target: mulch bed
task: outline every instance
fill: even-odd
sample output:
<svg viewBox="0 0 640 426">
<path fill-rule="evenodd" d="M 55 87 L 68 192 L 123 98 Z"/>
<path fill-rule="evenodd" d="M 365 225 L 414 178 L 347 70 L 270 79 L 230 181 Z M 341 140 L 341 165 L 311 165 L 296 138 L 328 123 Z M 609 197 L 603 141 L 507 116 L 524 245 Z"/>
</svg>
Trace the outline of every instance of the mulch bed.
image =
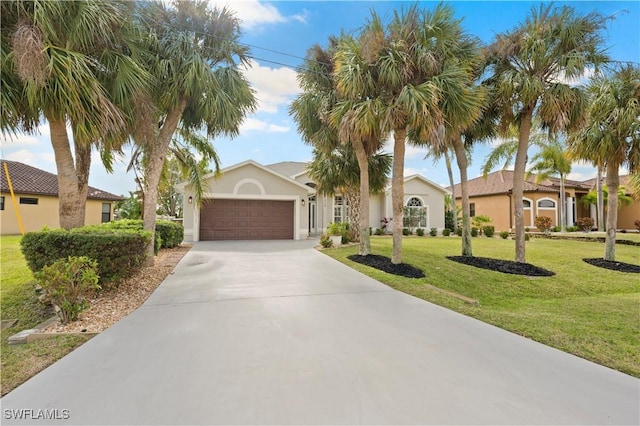
<svg viewBox="0 0 640 426">
<path fill-rule="evenodd" d="M 395 264 L 391 263 L 391 259 L 384 256 L 371 254 L 366 256 L 358 255 L 351 255 L 347 258 L 355 262 L 369 266 L 388 273 L 409 278 L 424 278 L 425 276 L 423 271 L 411 265 L 405 263 Z"/>
<path fill-rule="evenodd" d="M 469 256 L 448 256 L 446 257 L 452 261 L 484 269 L 492 270 L 504 273 L 518 275 L 543 277 L 554 276 L 554 272 L 526 263 L 497 259 Z"/>
<path fill-rule="evenodd" d="M 601 258 L 583 258 L 582 260 L 587 263 L 594 266 L 608 269 L 620 272 L 635 273 L 640 273 L 640 266 L 632 264 L 621 262 L 605 260 Z"/>
</svg>

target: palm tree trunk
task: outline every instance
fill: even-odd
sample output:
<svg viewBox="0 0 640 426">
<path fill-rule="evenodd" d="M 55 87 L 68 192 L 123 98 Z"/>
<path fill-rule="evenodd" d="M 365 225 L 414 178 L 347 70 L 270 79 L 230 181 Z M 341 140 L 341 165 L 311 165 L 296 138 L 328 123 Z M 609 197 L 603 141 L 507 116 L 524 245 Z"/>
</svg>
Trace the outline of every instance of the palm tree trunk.
<svg viewBox="0 0 640 426">
<path fill-rule="evenodd" d="M 456 137 L 452 141 L 460 174 L 461 195 L 462 213 L 462 256 L 473 256 L 472 251 L 471 229 L 470 218 L 470 206 L 468 190 L 468 178 L 467 174 L 468 162 L 464 146 L 460 138 Z"/>
<path fill-rule="evenodd" d="M 349 211 L 348 218 L 349 228 L 351 235 L 354 239 L 354 241 L 359 241 L 360 211 L 360 204 L 361 206 L 360 198 L 359 187 L 350 186 L 343 189 L 343 193 L 345 204 L 348 205 Z"/>
<path fill-rule="evenodd" d="M 455 200 L 456 200 L 454 183 L 452 166 L 450 157 L 448 151 L 444 151 L 443 155 L 444 155 L 449 181 L 451 189 L 451 202 L 450 209 L 452 209 L 454 219 L 453 222 L 453 232 L 457 231 L 457 219 L 456 204 Z"/>
<path fill-rule="evenodd" d="M 394 148 L 392 172 L 392 201 L 393 223 L 393 245 L 391 263 L 398 264 L 402 263 L 402 240 L 404 192 L 404 168 L 405 146 L 406 128 L 394 129 Z"/>
<path fill-rule="evenodd" d="M 606 236 L 605 241 L 605 245 L 604 260 L 615 261 L 615 243 L 617 222 L 618 202 L 618 187 L 619 185 L 618 164 L 607 164 L 606 169 L 606 183 L 608 191 L 607 204 Z"/>
<path fill-rule="evenodd" d="M 566 232 L 566 205 L 565 182 L 565 175 L 561 173 L 560 178 L 560 200 L 559 219 L 561 223 L 561 232 Z"/>
<path fill-rule="evenodd" d="M 74 144 L 76 165 L 75 169 L 78 180 L 78 195 L 81 201 L 78 205 L 78 213 L 83 219 L 83 224 L 86 217 L 86 204 L 88 189 L 88 184 L 91 160 L 91 152 L 92 148 L 91 144 L 86 144 L 78 143 L 76 139 Z"/>
<path fill-rule="evenodd" d="M 179 104 L 169 112 L 159 132 L 158 136 L 151 144 L 148 148 L 148 162 L 146 166 L 144 198 L 143 203 L 143 229 L 152 232 L 152 239 L 147 250 L 147 266 L 152 266 L 154 263 L 154 249 L 156 216 L 158 193 L 158 188 L 163 166 L 171 139 L 176 129 L 186 105 L 186 99 L 182 99 Z"/>
<path fill-rule="evenodd" d="M 602 186 L 602 168 L 599 164 L 597 167 L 596 189 L 597 191 L 597 216 L 598 224 L 597 222 L 598 231 L 605 231 L 604 220 L 604 196 Z"/>
<path fill-rule="evenodd" d="M 363 256 L 369 255 L 371 251 L 369 231 L 369 211 L 370 205 L 369 174 L 369 170 L 368 157 L 361 139 L 356 137 L 352 139 L 352 144 L 358 163 L 360 175 L 360 184 L 359 189 L 360 193 L 359 218 L 359 254 Z"/>
<path fill-rule="evenodd" d="M 527 160 L 527 153 L 532 121 L 533 106 L 529 108 L 524 108 L 521 115 L 521 119 L 517 152 L 514 167 L 513 187 L 514 203 L 515 233 L 515 240 L 516 262 L 526 263 L 524 220 L 523 197 L 524 179 Z"/>
<path fill-rule="evenodd" d="M 84 225 L 84 209 L 79 207 L 81 203 L 86 202 L 86 191 L 84 201 L 82 200 L 78 191 L 79 186 L 73 158 L 71 151 L 65 120 L 60 118 L 48 116 L 47 119 L 49 123 L 52 145 L 54 152 L 57 170 L 58 191 L 59 205 L 59 218 L 60 226 L 65 229 L 70 229 L 80 227 Z"/>
</svg>

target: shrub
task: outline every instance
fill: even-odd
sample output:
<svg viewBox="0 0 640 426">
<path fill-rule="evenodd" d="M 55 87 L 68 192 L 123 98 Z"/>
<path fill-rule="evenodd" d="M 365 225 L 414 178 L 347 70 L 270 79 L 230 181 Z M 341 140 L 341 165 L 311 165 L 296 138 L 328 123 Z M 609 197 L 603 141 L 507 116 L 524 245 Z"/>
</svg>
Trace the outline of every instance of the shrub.
<svg viewBox="0 0 640 426">
<path fill-rule="evenodd" d="M 344 232 L 341 236 L 341 244 L 347 244 L 352 241 L 353 241 L 352 236 L 354 237 L 355 236 L 352 231 L 348 231 L 350 232 Z"/>
<path fill-rule="evenodd" d="M 98 266 L 96 262 L 85 256 L 70 256 L 66 259 L 60 259 L 45 267 L 40 271 L 34 274 L 39 284 L 43 288 L 54 307 L 58 316 L 63 324 L 77 320 L 79 313 L 88 307 L 87 297 L 95 290 L 101 287 L 98 284 L 99 277 L 96 272 Z"/>
<path fill-rule="evenodd" d="M 547 233 L 550 232 L 551 226 L 552 221 L 550 217 L 544 216 L 536 216 L 534 220 L 534 223 L 537 229 L 541 232 Z"/>
<path fill-rule="evenodd" d="M 507 231 L 501 231 L 499 234 L 502 239 L 507 239 L 509 236 L 509 232 Z"/>
<path fill-rule="evenodd" d="M 530 239 L 530 235 L 529 233 L 525 233 L 525 241 L 529 241 Z"/>
<path fill-rule="evenodd" d="M 345 224 L 341 222 L 336 222 L 334 223 L 329 223 L 327 227 L 327 233 L 330 235 L 341 235 L 346 231 Z"/>
<path fill-rule="evenodd" d="M 424 230 L 423 228 L 419 228 L 416 230 L 416 234 L 419 236 L 424 236 Z"/>
<path fill-rule="evenodd" d="M 372 227 L 369 227 L 369 235 L 370 237 L 373 233 Z"/>
<path fill-rule="evenodd" d="M 450 236 L 451 230 L 448 228 L 444 228 L 442 231 L 442 235 L 447 237 Z"/>
<path fill-rule="evenodd" d="M 454 228 L 456 218 L 455 217 L 455 212 L 452 210 L 447 210 L 445 213 L 445 228 L 452 229 Z"/>
<path fill-rule="evenodd" d="M 471 236 L 473 237 L 477 237 L 479 233 L 479 229 L 476 227 L 472 227 L 471 230 Z"/>
<path fill-rule="evenodd" d="M 429 235 L 433 237 L 437 236 L 438 232 L 437 228 L 430 228 Z"/>
<path fill-rule="evenodd" d="M 403 228 L 402 232 L 404 236 L 412 235 L 411 234 L 411 232 L 409 228 Z"/>
<path fill-rule="evenodd" d="M 161 248 L 171 248 L 176 247 L 184 240 L 184 229 L 181 224 L 167 220 L 158 220 L 156 223 L 155 234 L 154 251 L 156 255 Z M 112 230 L 133 230 L 135 231 L 143 229 L 143 220 L 137 220 L 125 219 L 102 224 L 97 227 Z"/>
<path fill-rule="evenodd" d="M 579 228 L 584 232 L 590 232 L 593 227 L 595 222 L 594 221 L 591 217 L 580 217 L 582 218 L 578 218 L 577 223 Z"/>
<path fill-rule="evenodd" d="M 471 218 L 473 226 L 479 228 L 477 229 L 482 229 L 485 224 L 492 222 L 492 220 L 489 216 L 485 215 L 477 215 Z"/>
<path fill-rule="evenodd" d="M 95 226 L 89 226 L 70 230 L 48 230 L 27 233 L 21 240 L 21 250 L 30 269 L 34 272 L 38 272 L 45 266 L 53 264 L 55 261 L 73 256 L 85 256 L 97 262 L 98 266 L 98 274 L 102 282 L 111 281 L 116 281 L 131 274 L 142 267 L 147 257 L 146 248 L 152 236 L 148 231 L 126 229 L 112 230 Z"/>
<path fill-rule="evenodd" d="M 460 227 L 459 226 L 456 230 L 456 235 L 458 236 L 462 236 L 462 228 Z"/>
<path fill-rule="evenodd" d="M 530 232 L 530 228 L 528 227 L 526 227 L 524 228 L 525 232 Z"/>
<path fill-rule="evenodd" d="M 495 231 L 495 227 L 490 225 L 487 225 L 482 228 L 483 232 L 486 237 L 491 238 L 494 236 Z"/>
<path fill-rule="evenodd" d="M 640 231 L 640 220 L 635 220 L 634 223 L 634 225 L 637 231 Z"/>
<path fill-rule="evenodd" d="M 378 236 L 384 235 L 384 230 L 381 228 L 376 228 L 375 232 L 373 233 Z"/>
<path fill-rule="evenodd" d="M 567 230 L 567 232 L 577 232 L 579 230 L 578 226 L 571 226 L 566 228 Z"/>
<path fill-rule="evenodd" d="M 561 227 L 559 226 L 555 226 L 550 230 L 553 232 L 561 232 Z"/>
<path fill-rule="evenodd" d="M 328 248 L 332 247 L 333 243 L 333 242 L 329 235 L 327 234 L 322 234 L 320 238 L 320 243 L 323 248 Z"/>
</svg>

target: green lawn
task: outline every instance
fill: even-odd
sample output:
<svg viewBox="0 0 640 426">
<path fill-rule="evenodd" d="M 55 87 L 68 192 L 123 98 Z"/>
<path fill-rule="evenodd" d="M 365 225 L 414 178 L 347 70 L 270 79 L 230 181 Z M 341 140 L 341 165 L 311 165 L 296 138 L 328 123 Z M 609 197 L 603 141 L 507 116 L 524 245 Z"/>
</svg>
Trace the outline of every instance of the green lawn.
<svg viewBox="0 0 640 426">
<path fill-rule="evenodd" d="M 603 243 L 562 240 L 533 239 L 527 243 L 527 262 L 555 272 L 553 277 L 524 277 L 475 268 L 450 261 L 445 256 L 461 254 L 460 237 L 405 237 L 403 245 L 403 261 L 422 269 L 428 277 L 420 279 L 401 278 L 348 260 L 347 255 L 357 254 L 357 247 L 353 247 L 325 250 L 326 254 L 396 289 L 495 325 L 532 339 L 640 378 L 640 275 L 612 271 L 595 267 L 583 262 L 582 258 L 603 256 Z M 514 260 L 514 241 L 479 237 L 473 239 L 473 251 L 476 256 Z M 640 249 L 636 246 L 616 245 L 616 257 L 618 261 L 640 264 Z M 391 256 L 391 237 L 372 237 L 372 249 L 375 254 Z M 480 307 L 470 306 L 459 300 L 428 288 L 425 283 L 478 300 Z"/>
<path fill-rule="evenodd" d="M 20 250 L 19 243 L 21 236 L 0 236 L 0 310 L 2 319 L 18 319 L 17 323 L 9 329 L 3 330 L 1 334 L 0 357 L 2 367 L 0 377 L 2 396 L 32 376 L 86 341 L 89 337 L 77 336 L 63 336 L 22 345 L 8 345 L 8 337 L 20 331 L 33 327 L 47 318 L 51 315 L 37 299 L 35 295 L 35 286 L 31 272 L 28 268 Z"/>
</svg>

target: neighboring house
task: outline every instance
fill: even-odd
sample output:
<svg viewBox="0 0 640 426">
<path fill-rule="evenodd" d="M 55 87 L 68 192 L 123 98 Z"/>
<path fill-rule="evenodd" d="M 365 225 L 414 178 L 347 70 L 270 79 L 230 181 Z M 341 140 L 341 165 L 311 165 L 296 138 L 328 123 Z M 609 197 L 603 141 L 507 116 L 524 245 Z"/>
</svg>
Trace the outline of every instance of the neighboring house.
<svg viewBox="0 0 640 426">
<path fill-rule="evenodd" d="M 224 169 L 221 177 L 216 179 L 213 174 L 207 176 L 207 189 L 200 209 L 193 202 L 194 194 L 189 184 L 185 182 L 178 185 L 177 189 L 184 195 L 184 224 L 186 241 L 272 239 L 303 239 L 310 235 L 322 233 L 329 223 L 347 221 L 349 207 L 339 193 L 334 196 L 321 196 L 316 193 L 316 185 L 306 172 L 306 162 L 282 162 L 264 166 L 251 159 Z M 425 217 L 419 227 L 444 229 L 444 200 L 447 190 L 418 174 L 405 178 L 405 204 L 425 210 Z M 392 218 L 391 193 L 389 188 L 384 193 L 371 196 L 370 221 L 372 228 L 380 227 L 382 218 Z"/>
<path fill-rule="evenodd" d="M 484 177 L 479 177 L 468 181 L 468 186 L 471 216 L 484 215 L 489 216 L 497 231 L 510 230 L 515 228 L 513 188 L 513 171 L 505 170 L 491 173 Z M 559 226 L 560 187 L 558 178 L 551 178 L 535 183 L 535 175 L 529 175 L 524 184 L 524 221 L 525 227 L 535 228 L 534 222 L 535 216 L 546 216 L 552 218 L 552 226 Z M 566 226 L 575 225 L 580 217 L 592 217 L 597 225 L 596 206 L 584 206 L 581 200 L 588 192 L 594 188 L 595 179 L 585 181 L 566 180 L 565 186 L 566 202 Z M 632 206 L 623 207 L 619 210 L 618 229 L 634 229 L 633 221 L 640 218 L 640 203 L 636 200 Z M 460 184 L 455 184 L 456 204 L 461 206 L 461 189 Z"/>
<path fill-rule="evenodd" d="M 41 230 L 44 226 L 52 228 L 59 228 L 59 217 L 58 184 L 56 175 L 19 162 L 2 160 L 0 168 L 0 231 L 1 235 L 20 234 L 17 215 L 12 201 L 4 166 L 4 162 L 7 164 L 16 202 L 24 227 L 25 232 Z M 114 202 L 123 199 L 121 197 L 89 186 L 88 190 L 86 206 L 85 225 L 92 225 L 112 221 Z"/>
<path fill-rule="evenodd" d="M 634 222 L 640 219 L 640 199 L 634 198 L 630 192 L 629 179 L 629 175 L 620 176 L 620 185 L 626 189 L 626 195 L 634 199 L 630 205 L 622 205 L 618 211 L 617 224 L 617 229 L 636 229 Z M 589 209 L 590 215 L 597 225 L 597 207 L 594 205 L 590 205 Z M 596 179 L 594 178 L 583 182 L 586 186 L 595 191 L 596 187 Z M 604 211 L 604 220 L 606 221 L 607 210 L 605 202 Z M 603 188 L 605 184 L 603 178 Z"/>
</svg>

